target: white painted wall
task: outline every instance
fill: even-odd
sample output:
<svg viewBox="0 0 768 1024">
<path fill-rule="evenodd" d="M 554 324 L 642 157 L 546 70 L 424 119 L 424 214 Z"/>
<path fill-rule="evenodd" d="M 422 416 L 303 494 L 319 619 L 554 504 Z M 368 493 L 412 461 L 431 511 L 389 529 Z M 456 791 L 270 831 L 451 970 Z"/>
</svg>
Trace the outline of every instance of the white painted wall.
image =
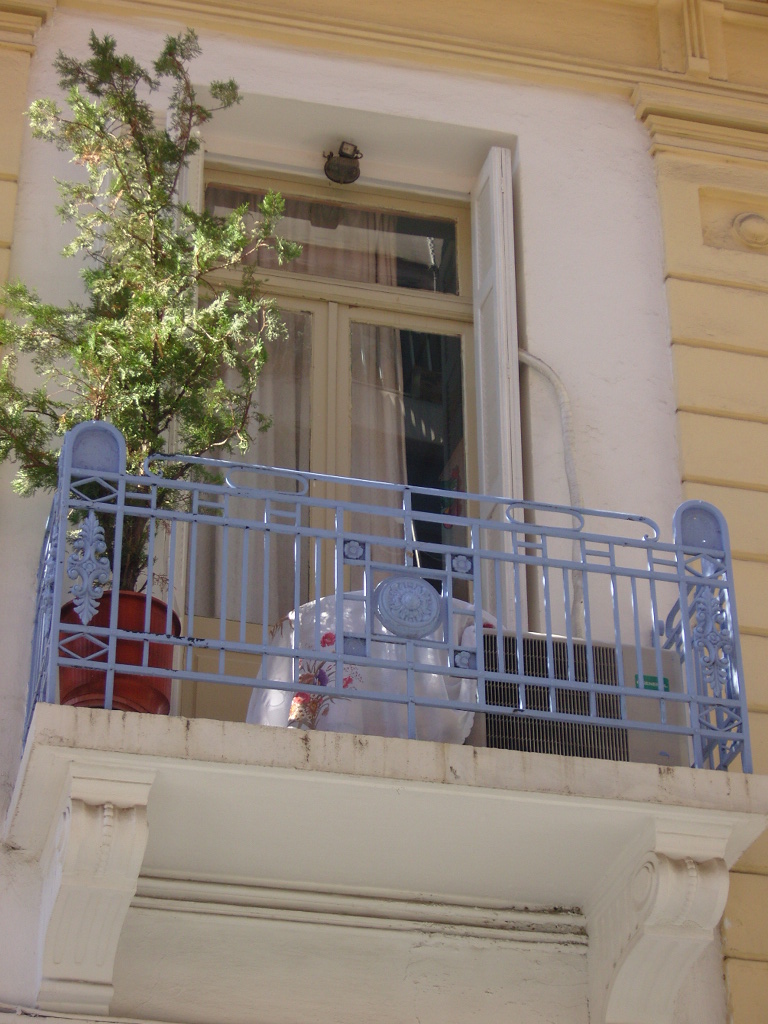
<svg viewBox="0 0 768 1024">
<path fill-rule="evenodd" d="M 214 155 L 238 155 L 246 164 L 321 175 L 322 152 L 347 137 L 364 151 L 363 176 L 367 182 L 467 196 L 490 144 L 507 145 L 517 151 L 516 201 L 522 345 L 548 362 L 565 382 L 572 399 L 577 440 L 576 459 L 586 505 L 643 512 L 657 519 L 666 534 L 680 491 L 676 457 L 671 363 L 663 288 L 661 243 L 652 167 L 645 134 L 625 101 L 535 87 L 295 53 L 207 33 L 195 72 L 200 82 L 232 74 L 248 97 L 243 105 L 218 117 L 207 134 L 207 147 Z M 44 298 L 63 303 L 79 293 L 78 266 L 58 256 L 70 233 L 55 215 L 56 193 L 52 178 L 72 175 L 65 156 L 30 138 L 26 144 L 20 184 L 11 274 L 35 285 Z M 0 498 L 6 553 L 16 588 L 2 599 L 8 610 L 2 699 L 12 707 L 2 777 L 7 795 L 17 756 L 13 740 L 24 695 L 28 619 L 39 535 L 48 502 L 45 497 L 23 503 L 3 489 Z M 550 386 L 528 373 L 532 454 L 528 493 L 538 500 L 567 502 L 559 418 Z M 115 25 L 59 10 L 39 34 L 28 99 L 58 92 L 52 61 L 58 49 L 85 54 L 88 31 L 115 31 Z M 148 61 L 156 54 L 162 33 L 153 25 L 119 27 L 118 45 Z"/>
<path fill-rule="evenodd" d="M 566 383 L 573 402 L 578 445 L 577 457 L 585 503 L 592 506 L 645 512 L 659 518 L 665 530 L 680 493 L 675 444 L 671 362 L 663 284 L 661 234 L 647 136 L 628 103 L 616 99 L 305 54 L 239 42 L 218 34 L 205 34 L 195 76 L 202 82 L 232 74 L 248 96 L 243 105 L 217 117 L 207 132 L 207 147 L 215 155 L 237 155 L 252 165 L 321 175 L 323 149 L 335 148 L 342 137 L 354 140 L 364 153 L 363 181 L 417 189 L 431 188 L 455 195 L 467 195 L 490 144 L 518 146 L 517 223 L 524 347 L 549 362 Z M 67 174 L 62 157 L 46 145 L 29 142 L 22 172 L 12 273 L 37 284 L 45 295 L 63 302 L 72 295 L 77 270 L 56 257 L 67 231 L 53 219 L 51 173 Z M 549 388 L 536 379 L 531 384 L 534 462 L 532 492 L 538 500 L 566 500 L 558 421 Z M 56 49 L 84 53 L 88 29 L 115 31 L 113 24 L 59 11 L 40 34 L 38 53 L 30 80 L 30 97 L 56 93 L 56 77 L 50 65 Z M 148 60 L 156 53 L 161 35 L 153 25 L 120 29 L 118 44 Z"/>
<path fill-rule="evenodd" d="M 214 156 L 239 157 L 245 165 L 321 175 L 322 152 L 349 138 L 363 150 L 363 181 L 467 197 L 490 144 L 501 144 L 517 150 L 516 208 L 522 345 L 551 364 L 567 386 L 573 405 L 577 445 L 575 455 L 586 505 L 645 513 L 658 520 L 666 537 L 680 493 L 675 437 L 671 361 L 663 283 L 661 236 L 648 140 L 629 103 L 618 99 L 295 52 L 208 33 L 201 37 L 203 52 L 194 72 L 201 83 L 232 74 L 247 97 L 242 105 L 218 117 L 207 132 L 207 147 Z M 70 176 L 65 157 L 31 138 L 26 146 L 20 184 L 12 274 L 36 285 L 44 297 L 63 303 L 78 292 L 77 265 L 57 256 L 69 233 L 53 215 L 56 198 L 51 175 Z M 528 373 L 531 451 L 527 494 L 537 500 L 567 502 L 559 418 L 550 386 Z M 56 76 L 51 66 L 56 50 L 85 54 L 88 31 L 116 31 L 113 23 L 59 10 L 39 35 L 28 98 L 56 94 Z M 119 26 L 118 45 L 148 62 L 156 54 L 162 34 L 155 23 Z M 26 601 L 34 559 L 26 552 L 17 554 L 14 572 Z M 26 655 L 22 622 L 12 628 L 15 673 Z M 13 503 L 5 517 L 19 516 L 18 501 L 3 491 L 0 501 Z M 39 524 L 44 515 L 26 503 L 22 515 Z M 18 706 L 20 679 L 5 681 Z"/>
</svg>

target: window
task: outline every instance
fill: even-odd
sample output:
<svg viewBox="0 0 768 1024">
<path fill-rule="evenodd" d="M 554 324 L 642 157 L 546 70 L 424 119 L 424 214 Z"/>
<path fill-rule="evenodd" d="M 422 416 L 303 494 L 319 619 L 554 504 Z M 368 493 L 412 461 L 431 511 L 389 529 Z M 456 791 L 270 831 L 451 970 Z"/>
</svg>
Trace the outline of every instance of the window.
<svg viewBox="0 0 768 1024">
<path fill-rule="evenodd" d="M 467 205 L 428 202 L 354 190 L 348 202 L 311 183 L 260 181 L 211 169 L 205 192 L 206 207 L 218 215 L 244 204 L 254 210 L 267 187 L 278 185 L 287 205 L 279 233 L 303 245 L 300 259 L 280 268 L 271 249 L 256 254 L 264 275 L 264 291 L 278 299 L 289 333 L 289 344 L 272 348 L 258 399 L 260 410 L 273 418 L 273 428 L 256 443 L 253 459 L 300 469 L 365 477 L 415 485 L 461 489 L 477 486 L 473 460 L 468 468 L 466 452 L 475 448 L 471 302 L 469 298 L 469 222 Z"/>
<path fill-rule="evenodd" d="M 287 203 L 279 233 L 303 245 L 302 257 L 289 266 L 278 267 L 268 252 L 259 264 L 265 293 L 277 298 L 289 332 L 289 343 L 273 347 L 256 397 L 261 412 L 273 417 L 273 425 L 249 452 L 250 461 L 302 470 L 433 487 L 504 494 L 521 493 L 519 418 L 511 213 L 511 157 L 507 150 L 493 149 L 485 164 L 472 200 L 472 247 L 470 243 L 470 204 L 359 188 L 345 190 L 291 178 L 271 179 L 208 166 L 203 199 L 211 212 L 222 213 L 244 203 L 253 209 L 268 187 L 281 191 Z M 247 616 L 258 630 L 274 623 L 293 602 L 293 594 L 281 596 L 277 587 L 269 623 L 261 623 L 256 601 Z M 215 616 L 229 598 L 213 589 L 200 594 L 199 614 Z M 227 553 L 235 566 L 241 558 L 236 546 Z M 247 570 L 257 579 L 262 566 L 253 563 Z M 220 580 L 223 574 L 212 570 L 206 578 Z"/>
</svg>

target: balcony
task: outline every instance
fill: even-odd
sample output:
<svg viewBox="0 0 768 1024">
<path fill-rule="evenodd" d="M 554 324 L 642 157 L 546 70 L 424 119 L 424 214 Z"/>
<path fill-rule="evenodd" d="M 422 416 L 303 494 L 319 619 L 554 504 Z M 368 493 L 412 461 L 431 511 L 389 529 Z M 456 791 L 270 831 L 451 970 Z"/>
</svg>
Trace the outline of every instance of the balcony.
<svg viewBox="0 0 768 1024">
<path fill-rule="evenodd" d="M 139 478 L 125 475 L 121 436 L 106 424 L 80 426 L 65 442 L 61 475 L 41 563 L 28 720 L 37 701 L 57 702 L 61 682 L 62 702 L 137 711 L 134 695 L 149 676 L 150 710 L 168 711 L 180 688 L 210 683 L 250 694 L 249 721 L 290 727 L 439 740 L 513 749 L 720 769 L 735 763 L 752 770 L 727 528 L 716 509 L 698 502 L 686 502 L 675 515 L 673 543 L 662 543 L 657 525 L 644 517 L 535 504 L 175 456 L 153 457 Z M 119 574 L 121 551 L 145 537 L 147 566 L 140 595 L 102 596 Z M 130 601 L 135 620 L 125 623 Z"/>
<path fill-rule="evenodd" d="M 719 949 L 716 931 L 727 898 L 729 869 L 766 827 L 767 780 L 752 775 L 727 531 L 717 510 L 689 501 L 678 510 L 670 543 L 648 519 L 179 457 L 156 457 L 134 479 L 123 472 L 121 437 L 105 424 L 80 426 L 68 436 L 41 563 L 25 751 L 3 839 L 20 863 L 0 924 L 32 921 L 4 969 L 12 999 L 48 1010 L 141 1019 L 247 1024 L 255 1018 L 280 1024 L 302 1019 L 421 1021 L 507 1017 L 511 1003 L 522 1024 L 673 1021 L 678 999 L 692 1017 L 721 995 L 721 970 L 690 974 L 698 958 Z M 106 597 L 136 523 L 145 524 L 148 549 L 137 623 L 122 623 L 124 596 Z M 192 719 L 176 713 L 202 688 L 248 721 Z M 139 684 L 166 715 L 131 713 Z M 57 707 L 61 689 L 82 705 Z"/>
</svg>

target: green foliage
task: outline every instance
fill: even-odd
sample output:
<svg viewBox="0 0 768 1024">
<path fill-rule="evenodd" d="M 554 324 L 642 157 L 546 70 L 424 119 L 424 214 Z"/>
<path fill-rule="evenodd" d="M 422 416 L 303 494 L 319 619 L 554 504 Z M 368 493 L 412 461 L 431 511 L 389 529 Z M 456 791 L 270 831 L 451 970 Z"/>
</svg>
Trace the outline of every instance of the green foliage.
<svg viewBox="0 0 768 1024">
<path fill-rule="evenodd" d="M 0 293 L 7 317 L 0 321 L 0 458 L 19 464 L 14 486 L 21 495 L 55 486 L 60 436 L 82 420 L 107 419 L 126 435 L 129 472 L 140 474 L 145 457 L 165 449 L 168 426 L 173 420 L 179 448 L 188 454 L 245 449 L 266 422 L 254 407 L 254 390 L 270 344 L 285 335 L 274 303 L 259 296 L 254 277 L 253 251 L 268 244 L 276 248 L 281 261 L 296 256 L 299 248 L 273 237 L 284 206 L 280 195 L 270 193 L 260 206 L 261 220 L 254 225 L 243 207 L 223 219 L 197 212 L 177 197 L 181 176 L 190 156 L 199 149 L 198 130 L 216 111 L 240 102 L 235 82 L 214 82 L 209 90 L 218 106 L 211 109 L 198 103 L 188 65 L 201 52 L 196 35 L 191 31 L 167 39 L 150 73 L 131 56 L 117 54 L 115 39 L 90 34 L 90 58 L 81 60 L 59 54 L 55 65 L 70 108 L 66 115 L 50 98 L 36 101 L 28 111 L 33 134 L 67 152 L 82 170 L 77 180 L 59 182 L 61 218 L 75 227 L 75 236 L 62 255 L 81 259 L 87 301 L 59 307 L 44 302 L 24 284 L 13 284 Z M 44 385 L 29 392 L 17 385 L 15 372 L 19 353 L 25 354 Z M 158 126 L 149 98 L 162 87 L 168 90 L 166 127 Z M 239 268 L 238 285 L 221 287 L 221 272 Z M 136 572 L 124 568 L 123 586 L 135 584 Z"/>
</svg>

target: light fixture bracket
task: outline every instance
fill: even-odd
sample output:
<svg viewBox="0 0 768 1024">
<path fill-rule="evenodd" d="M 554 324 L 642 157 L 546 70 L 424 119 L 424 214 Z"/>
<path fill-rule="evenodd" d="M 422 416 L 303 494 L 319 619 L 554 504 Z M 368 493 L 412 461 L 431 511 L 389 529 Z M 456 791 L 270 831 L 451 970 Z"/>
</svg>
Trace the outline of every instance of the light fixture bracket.
<svg viewBox="0 0 768 1024">
<path fill-rule="evenodd" d="M 325 160 L 324 171 L 327 178 L 332 181 L 339 184 L 351 184 L 359 178 L 360 174 L 359 162 L 363 155 L 354 143 L 344 141 L 340 143 L 338 155 L 334 155 L 332 151 L 328 153 L 323 153 Z"/>
</svg>

